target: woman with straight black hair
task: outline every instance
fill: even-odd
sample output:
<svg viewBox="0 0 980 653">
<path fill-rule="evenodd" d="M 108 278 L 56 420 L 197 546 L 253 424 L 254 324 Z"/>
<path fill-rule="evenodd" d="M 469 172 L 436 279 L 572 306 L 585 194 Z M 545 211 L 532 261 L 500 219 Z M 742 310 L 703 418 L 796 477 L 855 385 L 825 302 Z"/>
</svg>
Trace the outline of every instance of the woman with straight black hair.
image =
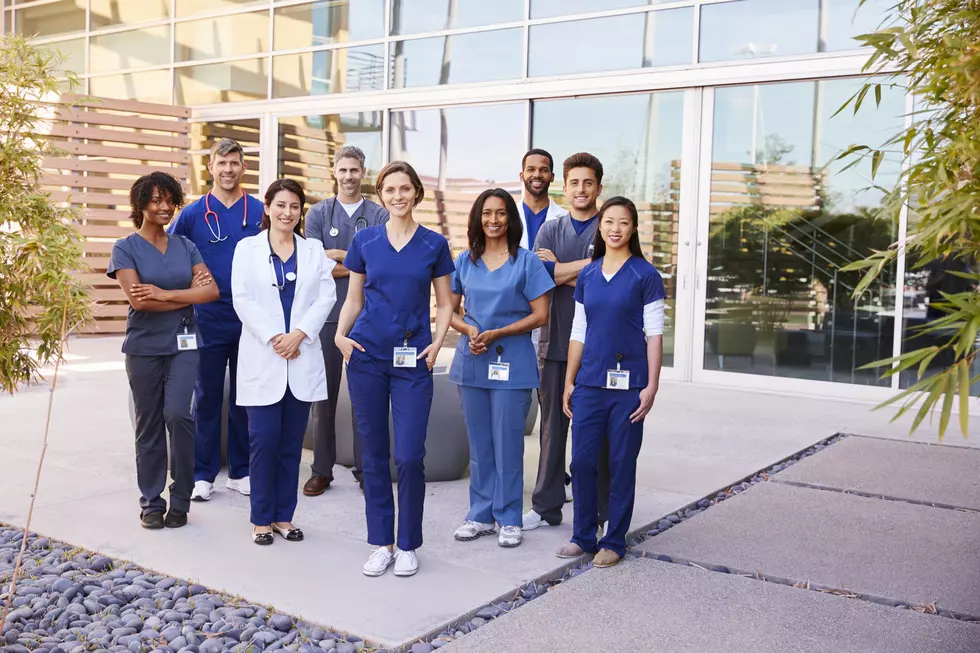
<svg viewBox="0 0 980 653">
<path fill-rule="evenodd" d="M 450 371 L 450 381 L 458 385 L 470 446 L 470 510 L 453 537 L 463 542 L 494 533 L 499 525 L 498 544 L 503 547 L 518 547 L 522 539 L 523 464 L 525 423 L 533 389 L 539 386 L 538 368 L 530 331 L 547 323 L 549 315 L 548 292 L 556 286 L 538 256 L 519 246 L 523 229 L 515 200 L 507 191 L 498 188 L 485 191 L 475 200 L 469 216 L 468 228 L 469 250 L 458 255 L 452 279 L 453 307 L 452 327 L 463 336 L 458 343 Z M 465 312 L 459 310 L 465 295 Z"/>
<path fill-rule="evenodd" d="M 615 565 L 625 554 L 625 538 L 632 516 L 635 494 L 636 463 L 642 442 L 644 418 L 650 410 L 658 390 L 662 359 L 662 342 L 665 290 L 660 273 L 643 256 L 638 234 L 638 212 L 633 202 L 623 197 L 613 197 L 602 205 L 592 261 L 580 272 L 574 295 L 576 304 L 569 348 L 563 410 L 572 421 L 572 485 L 574 500 L 574 537 L 558 551 L 559 557 L 569 558 L 592 552 L 596 568 Z M 610 491 L 607 526 L 601 541 L 597 542 L 597 465 L 600 449 L 607 440 L 609 449 Z"/>
</svg>

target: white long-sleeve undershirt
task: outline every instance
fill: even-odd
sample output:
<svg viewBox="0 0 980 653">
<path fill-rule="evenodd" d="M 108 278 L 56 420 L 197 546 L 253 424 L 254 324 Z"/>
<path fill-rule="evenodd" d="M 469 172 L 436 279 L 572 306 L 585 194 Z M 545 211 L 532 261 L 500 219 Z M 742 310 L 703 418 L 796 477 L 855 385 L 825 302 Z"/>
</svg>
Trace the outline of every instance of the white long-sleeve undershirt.
<svg viewBox="0 0 980 653">
<path fill-rule="evenodd" d="M 661 299 L 645 305 L 643 311 L 643 325 L 645 337 L 650 337 L 663 334 L 665 304 L 665 300 Z M 570 339 L 584 344 L 587 327 L 587 319 L 584 305 L 576 301 Z"/>
</svg>

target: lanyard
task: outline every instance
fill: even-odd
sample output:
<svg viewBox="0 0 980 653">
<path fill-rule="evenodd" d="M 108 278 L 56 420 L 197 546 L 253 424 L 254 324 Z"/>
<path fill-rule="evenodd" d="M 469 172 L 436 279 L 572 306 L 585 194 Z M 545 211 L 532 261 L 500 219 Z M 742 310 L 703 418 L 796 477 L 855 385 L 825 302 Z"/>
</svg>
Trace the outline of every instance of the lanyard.
<svg viewBox="0 0 980 653">
<path fill-rule="evenodd" d="M 209 242 L 214 243 L 224 242 L 229 236 L 221 236 L 221 230 L 220 221 L 217 213 L 210 209 L 209 200 L 213 192 L 209 191 L 205 197 L 205 204 L 206 210 L 204 217 L 207 226 L 213 237 Z M 242 188 L 243 206 L 243 218 L 242 227 L 245 228 L 247 224 L 247 200 L 245 191 Z M 210 217 L 213 216 L 217 229 L 211 224 Z"/>
</svg>

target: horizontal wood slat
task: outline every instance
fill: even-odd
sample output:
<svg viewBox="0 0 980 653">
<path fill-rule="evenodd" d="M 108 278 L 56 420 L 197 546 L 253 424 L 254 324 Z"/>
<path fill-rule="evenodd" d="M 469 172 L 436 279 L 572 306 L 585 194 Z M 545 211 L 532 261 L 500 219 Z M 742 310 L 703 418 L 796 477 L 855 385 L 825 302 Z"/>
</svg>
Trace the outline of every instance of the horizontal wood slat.
<svg viewBox="0 0 980 653">
<path fill-rule="evenodd" d="M 181 106 L 167 105 L 129 100 L 124 100 L 104 98 L 91 98 L 87 96 L 63 93 L 60 104 L 75 107 L 84 107 L 96 110 L 109 110 L 146 115 L 168 116 L 186 119 L 190 118 L 191 114 L 190 108 Z"/>
<path fill-rule="evenodd" d="M 50 131 L 51 135 L 56 137 L 85 139 L 90 141 L 115 142 L 187 149 L 190 147 L 190 138 L 184 135 L 174 136 L 155 133 L 148 133 L 131 130 L 109 129 L 102 127 L 86 127 L 62 124 L 53 126 Z"/>
<path fill-rule="evenodd" d="M 59 147 L 74 155 L 84 155 L 127 160 L 165 162 L 183 164 L 188 164 L 190 158 L 188 153 L 149 149 L 108 146 L 103 145 L 69 142 L 59 143 Z"/>
<path fill-rule="evenodd" d="M 187 178 L 189 171 L 189 162 L 175 165 L 171 162 L 164 162 L 159 165 L 139 164 L 128 161 L 109 161 L 94 159 L 60 158 L 45 157 L 42 163 L 43 167 L 49 170 L 60 170 L 141 176 L 162 170 L 180 179 Z"/>
<path fill-rule="evenodd" d="M 131 128 L 150 131 L 171 132 L 181 134 L 186 134 L 190 132 L 190 126 L 186 121 L 143 117 L 139 115 L 126 115 L 96 111 L 88 111 L 63 107 L 58 109 L 55 114 L 57 119 L 72 123 L 77 123 Z"/>
</svg>

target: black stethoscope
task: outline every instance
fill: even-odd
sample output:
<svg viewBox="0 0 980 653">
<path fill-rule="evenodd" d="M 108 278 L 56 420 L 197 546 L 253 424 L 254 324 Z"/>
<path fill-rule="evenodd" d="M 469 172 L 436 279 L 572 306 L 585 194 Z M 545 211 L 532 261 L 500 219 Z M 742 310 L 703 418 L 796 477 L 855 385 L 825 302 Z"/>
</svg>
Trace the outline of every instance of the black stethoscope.
<svg viewBox="0 0 980 653">
<path fill-rule="evenodd" d="M 331 204 L 331 208 L 329 216 L 329 222 L 330 226 L 328 233 L 330 237 L 337 237 L 339 234 L 339 229 L 335 226 L 334 219 L 334 213 L 336 206 L 340 203 L 338 198 L 334 198 L 335 201 Z M 368 226 L 367 220 L 362 215 L 355 220 L 355 225 L 354 227 L 355 233 Z M 364 208 L 363 199 L 361 204 L 357 209 L 362 212 Z"/>
<path fill-rule="evenodd" d="M 208 241 L 213 244 L 222 242 L 228 238 L 229 235 L 221 236 L 221 230 L 220 221 L 217 213 L 210 209 L 209 200 L 212 194 L 210 190 L 205 197 L 205 203 L 206 211 L 204 215 L 205 221 L 214 238 Z M 243 211 L 243 217 L 242 228 L 244 229 L 247 224 L 247 197 L 244 202 Z M 210 216 L 213 216 L 217 230 L 212 225 L 210 221 Z M 242 197 L 245 198 L 246 194 L 242 188 Z"/>
<path fill-rule="evenodd" d="M 267 231 L 267 236 L 270 252 L 269 261 L 273 271 L 275 279 L 274 286 L 281 292 L 286 286 L 287 282 L 291 283 L 296 281 L 297 277 L 297 272 L 285 272 L 285 264 L 274 251 L 271 244 L 271 234 Z M 293 236 L 294 242 L 294 254 L 297 258 L 298 264 L 297 241 L 295 232 Z M 279 261 L 279 268 L 276 267 L 276 261 Z"/>
</svg>

